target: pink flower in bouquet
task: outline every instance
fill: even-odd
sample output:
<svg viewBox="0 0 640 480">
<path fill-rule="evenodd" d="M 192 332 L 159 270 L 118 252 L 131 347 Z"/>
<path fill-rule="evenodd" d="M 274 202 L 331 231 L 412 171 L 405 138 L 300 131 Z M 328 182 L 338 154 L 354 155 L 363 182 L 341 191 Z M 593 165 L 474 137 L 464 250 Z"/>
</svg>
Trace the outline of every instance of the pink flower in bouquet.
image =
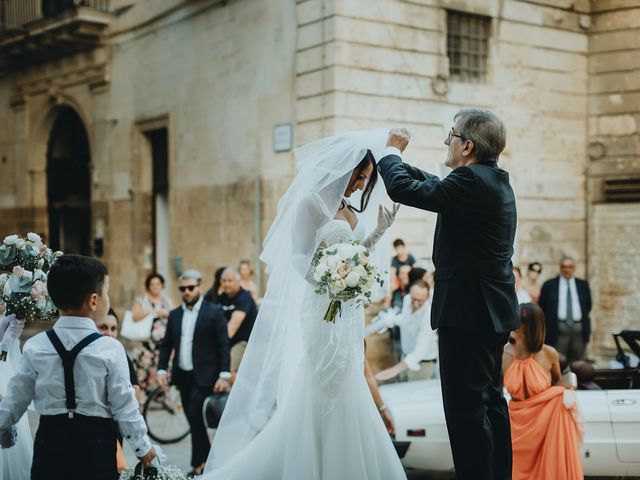
<svg viewBox="0 0 640 480">
<path fill-rule="evenodd" d="M 23 267 L 19 266 L 14 266 L 12 270 L 12 273 L 17 277 L 22 277 L 25 273 L 25 271 Z"/>
<path fill-rule="evenodd" d="M 35 300 L 46 298 L 48 294 L 46 286 L 42 281 L 36 280 L 32 286 L 31 297 Z"/>
</svg>

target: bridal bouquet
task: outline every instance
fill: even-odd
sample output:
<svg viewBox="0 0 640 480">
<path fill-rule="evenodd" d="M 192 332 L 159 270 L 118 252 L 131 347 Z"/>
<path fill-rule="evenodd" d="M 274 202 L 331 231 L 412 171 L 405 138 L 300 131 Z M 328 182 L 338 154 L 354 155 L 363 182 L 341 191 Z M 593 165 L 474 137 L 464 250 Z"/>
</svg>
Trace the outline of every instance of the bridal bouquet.
<svg viewBox="0 0 640 480">
<path fill-rule="evenodd" d="M 317 251 L 312 259 L 313 277 L 316 288 L 315 293 L 322 294 L 329 292 L 332 298 L 324 318 L 326 322 L 334 323 L 337 315 L 341 309 L 342 301 L 354 300 L 359 306 L 366 307 L 371 303 L 371 288 L 375 282 L 382 286 L 384 282 L 376 267 L 370 261 L 370 251 L 358 242 L 333 244 Z"/>
<path fill-rule="evenodd" d="M 47 274 L 50 268 L 62 252 L 54 252 L 43 243 L 39 235 L 30 232 L 25 239 L 17 235 L 13 235 L 6 237 L 0 247 L 0 271 L 5 272 L 0 274 L 0 301 L 5 307 L 4 315 L 10 319 L 11 328 L 6 331 L 0 343 L 0 360 L 6 360 L 7 351 L 21 330 L 18 325 L 26 322 L 51 321 L 55 318 L 57 311 L 50 298 L 47 291 Z"/>
</svg>

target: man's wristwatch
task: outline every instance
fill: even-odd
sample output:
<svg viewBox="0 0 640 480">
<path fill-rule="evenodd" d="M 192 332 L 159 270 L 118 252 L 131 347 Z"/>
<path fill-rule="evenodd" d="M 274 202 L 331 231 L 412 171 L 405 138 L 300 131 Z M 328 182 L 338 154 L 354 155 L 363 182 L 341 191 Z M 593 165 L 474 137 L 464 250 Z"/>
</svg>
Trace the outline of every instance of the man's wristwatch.
<svg viewBox="0 0 640 480">
<path fill-rule="evenodd" d="M 232 377 L 232 374 L 229 372 L 224 371 L 219 373 L 219 377 L 220 379 L 228 382 Z"/>
</svg>

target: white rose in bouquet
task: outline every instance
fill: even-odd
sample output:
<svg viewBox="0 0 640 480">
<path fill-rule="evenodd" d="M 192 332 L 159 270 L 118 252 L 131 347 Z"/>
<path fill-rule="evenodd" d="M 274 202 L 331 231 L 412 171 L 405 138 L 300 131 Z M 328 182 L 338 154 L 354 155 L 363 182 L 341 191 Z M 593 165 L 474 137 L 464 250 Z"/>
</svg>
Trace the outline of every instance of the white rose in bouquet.
<svg viewBox="0 0 640 480">
<path fill-rule="evenodd" d="M 5 237 L 5 238 L 3 243 L 6 245 L 15 245 L 19 242 L 17 241 L 21 238 L 17 235 L 12 235 Z"/>
<path fill-rule="evenodd" d="M 359 263 L 364 266 L 368 265 L 369 263 L 369 259 L 367 255 L 360 253 L 359 256 Z"/>
<path fill-rule="evenodd" d="M 42 243 L 41 237 L 37 234 L 33 232 L 29 232 L 27 235 L 27 239 L 32 242 L 37 246 L 39 247 L 43 244 Z"/>
<path fill-rule="evenodd" d="M 351 288 L 352 288 L 356 287 L 359 283 L 361 278 L 360 274 L 356 271 L 351 271 L 347 276 L 345 279 L 346 285 Z"/>
<path fill-rule="evenodd" d="M 338 254 L 341 258 L 346 259 L 352 258 L 357 252 L 355 245 L 345 244 L 341 245 L 338 251 Z"/>
<path fill-rule="evenodd" d="M 325 262 L 328 267 L 332 269 L 336 266 L 339 260 L 337 256 L 335 255 L 327 255 L 325 258 Z"/>
<path fill-rule="evenodd" d="M 367 276 L 368 273 L 366 269 L 363 265 L 357 265 L 353 270 L 358 273 L 361 277 L 363 277 Z"/>
</svg>

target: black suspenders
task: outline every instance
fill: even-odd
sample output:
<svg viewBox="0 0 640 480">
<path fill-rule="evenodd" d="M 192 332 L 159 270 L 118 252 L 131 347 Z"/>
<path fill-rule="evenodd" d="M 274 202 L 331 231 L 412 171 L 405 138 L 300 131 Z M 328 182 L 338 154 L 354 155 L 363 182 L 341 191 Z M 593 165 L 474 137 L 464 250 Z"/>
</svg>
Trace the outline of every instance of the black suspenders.
<svg viewBox="0 0 640 480">
<path fill-rule="evenodd" d="M 66 405 L 68 412 L 68 417 L 72 419 L 77 405 L 75 394 L 75 386 L 73 372 L 74 363 L 77 356 L 83 348 L 102 337 L 101 333 L 96 332 L 89 335 L 83 339 L 69 351 L 66 350 L 56 333 L 52 329 L 46 332 L 47 335 L 62 360 L 64 375 L 66 401 Z"/>
</svg>

